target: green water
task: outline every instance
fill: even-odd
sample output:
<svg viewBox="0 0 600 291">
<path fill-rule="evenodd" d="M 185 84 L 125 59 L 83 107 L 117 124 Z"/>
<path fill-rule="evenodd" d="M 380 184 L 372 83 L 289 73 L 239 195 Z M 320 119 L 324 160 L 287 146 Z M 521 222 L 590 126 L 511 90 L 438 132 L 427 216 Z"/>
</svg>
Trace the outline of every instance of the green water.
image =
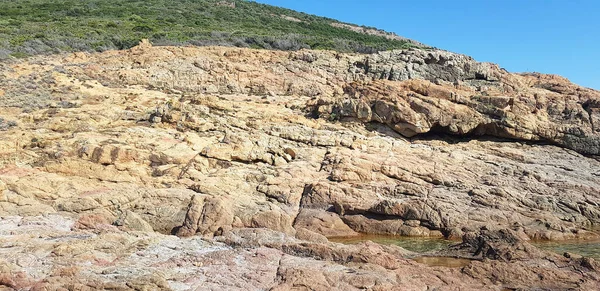
<svg viewBox="0 0 600 291">
<path fill-rule="evenodd" d="M 546 250 L 555 252 L 562 255 L 566 252 L 577 254 L 582 256 L 595 258 L 600 260 L 600 239 L 596 240 L 579 240 L 557 241 L 531 241 L 530 243 L 538 248 Z"/>
<path fill-rule="evenodd" d="M 361 236 L 329 238 L 330 241 L 346 244 L 355 244 L 367 241 L 371 241 L 385 245 L 397 245 L 407 250 L 419 253 L 435 252 L 444 249 L 450 245 L 458 243 L 457 241 L 452 241 L 441 238 L 415 237 L 390 236 L 380 235 L 359 235 Z"/>
<path fill-rule="evenodd" d="M 461 268 L 467 266 L 473 261 L 469 259 L 460 258 L 444 257 L 432 257 L 424 256 L 422 257 L 417 257 L 412 259 L 415 261 L 429 266 L 436 267 Z"/>
<path fill-rule="evenodd" d="M 410 251 L 421 253 L 435 252 L 444 249 L 453 244 L 460 243 L 460 241 L 453 241 L 442 238 L 414 237 L 391 236 L 381 235 L 359 235 L 361 236 L 329 238 L 329 241 L 347 244 L 354 244 L 366 241 L 372 241 L 380 244 L 389 245 L 396 245 L 404 248 Z M 600 259 L 600 239 L 595 240 L 578 240 L 556 241 L 530 241 L 531 244 L 541 249 L 552 251 L 561 255 L 567 252 L 593 258 Z"/>
<path fill-rule="evenodd" d="M 329 238 L 329 241 L 347 244 L 353 244 L 370 241 L 385 245 L 396 245 L 413 252 L 422 253 L 435 252 L 446 248 L 450 245 L 458 243 L 458 241 L 453 241 L 442 238 L 414 237 L 391 236 L 377 235 L 359 235 L 361 236 L 348 237 Z M 426 265 L 434 267 L 439 267 L 458 268 L 466 266 L 470 264 L 472 260 L 447 257 L 428 256 L 414 257 L 413 260 Z"/>
</svg>

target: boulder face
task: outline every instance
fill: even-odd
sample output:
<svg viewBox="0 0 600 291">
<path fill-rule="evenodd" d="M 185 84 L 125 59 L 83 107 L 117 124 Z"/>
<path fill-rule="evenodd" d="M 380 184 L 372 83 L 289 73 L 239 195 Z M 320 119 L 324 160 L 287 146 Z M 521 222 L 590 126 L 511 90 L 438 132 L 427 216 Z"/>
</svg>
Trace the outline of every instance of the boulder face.
<svg viewBox="0 0 600 291">
<path fill-rule="evenodd" d="M 593 288 L 600 280 L 594 259 L 566 258 L 546 253 L 526 243 L 527 239 L 555 240 L 597 238 L 600 215 L 600 92 L 577 86 L 560 77 L 537 74 L 511 74 L 493 64 L 479 63 L 469 57 L 438 50 L 404 50 L 365 55 L 318 51 L 287 52 L 215 47 L 155 47 L 146 42 L 130 50 L 38 57 L 0 65 L 0 189 L 0 284 L 13 289 L 52 290 L 62 286 L 97 289 L 239 289 L 390 290 L 457 289 L 468 290 Z M 327 238 L 366 234 L 462 238 L 464 243 L 439 255 L 467 257 L 476 261 L 461 269 L 430 267 L 407 259 L 418 255 L 402 249 L 370 243 L 349 247 L 329 242 Z M 546 273 L 545 281 L 533 275 Z"/>
<path fill-rule="evenodd" d="M 181 48 L 176 50 L 161 50 L 142 46 L 132 49 L 133 61 L 140 64 L 125 71 L 120 65 L 128 56 L 111 56 L 99 61 L 102 69 L 86 72 L 90 77 L 105 81 L 173 89 L 185 92 L 264 95 L 300 95 L 314 97 L 309 108 L 318 116 L 331 119 L 355 118 L 365 122 L 383 123 L 406 137 L 432 132 L 466 136 L 489 136 L 527 141 L 543 141 L 571 149 L 583 154 L 600 155 L 600 92 L 578 86 L 559 76 L 536 74 L 512 74 L 494 64 L 477 62 L 470 57 L 444 51 L 411 49 L 383 52 L 371 55 L 359 55 L 317 51 L 281 52 L 262 53 L 258 51 L 235 49 L 226 50 Z M 171 60 L 170 55 L 180 56 Z"/>
</svg>

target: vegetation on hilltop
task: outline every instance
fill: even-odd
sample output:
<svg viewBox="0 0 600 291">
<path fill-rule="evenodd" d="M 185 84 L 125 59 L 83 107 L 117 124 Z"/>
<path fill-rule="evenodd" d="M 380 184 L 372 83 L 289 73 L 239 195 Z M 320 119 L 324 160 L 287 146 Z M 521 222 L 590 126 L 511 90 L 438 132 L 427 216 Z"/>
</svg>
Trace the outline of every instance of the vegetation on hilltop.
<svg viewBox="0 0 600 291">
<path fill-rule="evenodd" d="M 370 35 L 331 25 L 335 20 L 302 13 L 291 10 L 244 0 L 57 0 L 0 0 L 0 59 L 11 56 L 18 57 L 39 54 L 78 51 L 102 51 L 110 49 L 125 49 L 134 46 L 143 38 L 148 38 L 156 45 L 219 45 L 287 50 L 306 48 L 368 53 L 377 51 L 415 46 L 410 40 L 392 40 L 381 36 Z"/>
</svg>

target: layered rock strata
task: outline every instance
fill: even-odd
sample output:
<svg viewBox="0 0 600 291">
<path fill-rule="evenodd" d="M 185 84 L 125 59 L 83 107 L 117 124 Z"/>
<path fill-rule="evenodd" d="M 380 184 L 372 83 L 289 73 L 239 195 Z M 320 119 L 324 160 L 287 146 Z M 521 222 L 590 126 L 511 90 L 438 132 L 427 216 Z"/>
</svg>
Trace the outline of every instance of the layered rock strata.
<svg viewBox="0 0 600 291">
<path fill-rule="evenodd" d="M 528 239 L 565 239 L 598 237 L 597 227 L 600 220 L 600 163 L 594 155 L 600 154 L 600 92 L 573 85 L 563 78 L 539 74 L 513 75 L 493 64 L 479 63 L 468 57 L 441 51 L 408 50 L 359 55 L 320 51 L 278 52 L 231 48 L 157 47 L 144 43 L 130 50 L 34 58 L 0 65 L 0 137 L 0 253 L 0 284 L 13 289 L 51 290 L 66 285 L 76 288 L 128 290 L 263 289 L 416 290 L 431 288 L 471 290 L 514 288 L 590 288 L 599 282 L 595 262 L 557 256 L 527 246 L 529 256 L 505 255 L 504 250 L 481 242 L 490 237 L 524 245 Z M 327 237 L 355 236 L 361 233 L 433 237 L 464 238 L 463 250 L 478 245 L 491 255 L 469 254 L 475 261 L 467 267 L 456 269 L 426 266 L 407 259 L 417 255 L 398 248 L 368 243 L 353 247 L 328 242 Z M 547 274 L 548 280 L 534 279 L 535 272 Z M 501 229 L 492 236 L 485 228 Z M 508 249 L 522 249 L 521 245 L 509 244 Z M 530 275 L 513 277 L 520 270 Z"/>
</svg>

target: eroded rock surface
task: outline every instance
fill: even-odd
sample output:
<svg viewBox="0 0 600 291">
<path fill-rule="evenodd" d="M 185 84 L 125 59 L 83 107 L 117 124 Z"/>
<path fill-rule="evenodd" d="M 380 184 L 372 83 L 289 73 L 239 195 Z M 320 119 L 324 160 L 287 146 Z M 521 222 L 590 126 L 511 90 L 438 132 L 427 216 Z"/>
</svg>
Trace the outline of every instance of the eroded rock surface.
<svg viewBox="0 0 600 291">
<path fill-rule="evenodd" d="M 35 58 L 0 66 L 0 218 L 0 254 L 0 283 L 13 289 L 51 290 L 68 285 L 76 289 L 272 290 L 351 290 L 355 289 L 396 290 L 501 290 L 505 288 L 587 288 L 599 283 L 595 262 L 553 256 L 529 246 L 528 256 L 504 255 L 481 231 L 482 226 L 503 230 L 511 235 L 495 237 L 503 242 L 513 235 L 519 239 L 508 250 L 519 249 L 524 239 L 556 240 L 598 237 L 597 227 L 600 222 L 600 162 L 594 155 L 600 153 L 600 92 L 576 86 L 559 77 L 538 74 L 516 75 L 489 64 L 447 52 L 411 50 L 358 55 L 319 51 L 279 52 L 228 48 L 154 47 L 145 43 L 132 50 Z M 360 233 L 465 238 L 465 246 L 480 246 L 486 255 L 461 270 L 426 266 L 406 259 L 416 255 L 398 248 L 369 244 L 345 246 L 327 242 L 327 237 L 356 235 Z M 535 272 L 547 274 L 544 280 L 532 277 Z M 520 269 L 530 275 L 515 276 Z"/>
</svg>

